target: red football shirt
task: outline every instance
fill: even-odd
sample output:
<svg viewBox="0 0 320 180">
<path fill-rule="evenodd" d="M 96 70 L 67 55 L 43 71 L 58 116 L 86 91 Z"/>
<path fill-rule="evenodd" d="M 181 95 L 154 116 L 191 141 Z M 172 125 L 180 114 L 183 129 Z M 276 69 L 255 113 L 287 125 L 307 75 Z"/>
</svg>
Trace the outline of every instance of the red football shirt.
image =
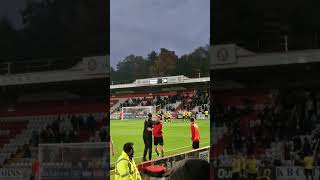
<svg viewBox="0 0 320 180">
<path fill-rule="evenodd" d="M 197 124 L 193 123 L 191 123 L 191 133 L 192 137 L 191 137 L 193 142 L 199 142 L 200 138 L 200 135 L 199 130 Z"/>
<path fill-rule="evenodd" d="M 162 122 L 158 123 L 160 124 L 155 124 L 153 128 L 153 136 L 156 137 L 162 137 Z"/>
</svg>

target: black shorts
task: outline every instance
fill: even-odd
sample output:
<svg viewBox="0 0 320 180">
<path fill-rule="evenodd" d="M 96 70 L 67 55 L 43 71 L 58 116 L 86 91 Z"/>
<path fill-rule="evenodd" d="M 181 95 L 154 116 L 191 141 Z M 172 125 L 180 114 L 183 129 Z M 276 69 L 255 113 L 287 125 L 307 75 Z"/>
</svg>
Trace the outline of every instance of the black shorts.
<svg viewBox="0 0 320 180">
<path fill-rule="evenodd" d="M 313 176 L 313 170 L 311 169 L 304 169 L 304 172 L 305 176 Z"/>
<path fill-rule="evenodd" d="M 183 119 L 186 119 L 186 116 L 183 116 Z"/>
<path fill-rule="evenodd" d="M 248 173 L 247 175 L 249 179 L 256 179 L 258 175 L 256 174 L 258 173 Z"/>
<path fill-rule="evenodd" d="M 158 145 L 158 144 L 162 146 L 164 145 L 163 138 L 164 137 L 154 137 L 154 145 Z"/>
<path fill-rule="evenodd" d="M 232 175 L 232 180 L 239 180 L 240 176 L 240 173 L 238 172 L 233 172 Z"/>
<path fill-rule="evenodd" d="M 198 149 L 199 147 L 199 142 L 193 142 L 192 147 L 194 149 Z"/>
</svg>

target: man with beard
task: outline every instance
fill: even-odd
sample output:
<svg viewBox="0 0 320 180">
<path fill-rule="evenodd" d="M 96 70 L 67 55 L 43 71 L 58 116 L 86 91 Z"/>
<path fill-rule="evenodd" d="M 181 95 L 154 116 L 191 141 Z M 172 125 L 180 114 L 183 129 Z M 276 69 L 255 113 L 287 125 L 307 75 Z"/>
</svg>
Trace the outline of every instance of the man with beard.
<svg viewBox="0 0 320 180">
<path fill-rule="evenodd" d="M 121 155 L 118 159 L 115 165 L 115 180 L 142 180 L 142 179 L 133 158 L 134 154 L 134 149 L 133 145 L 135 145 L 131 142 L 124 144 L 122 155 L 121 153 Z"/>
<path fill-rule="evenodd" d="M 153 126 L 152 115 L 150 112 L 148 115 L 148 117 L 144 122 L 144 124 L 143 139 L 145 147 L 144 148 L 144 152 L 142 161 L 146 161 L 146 156 L 148 151 L 149 153 L 149 160 L 153 159 L 152 158 L 152 130 Z"/>
</svg>

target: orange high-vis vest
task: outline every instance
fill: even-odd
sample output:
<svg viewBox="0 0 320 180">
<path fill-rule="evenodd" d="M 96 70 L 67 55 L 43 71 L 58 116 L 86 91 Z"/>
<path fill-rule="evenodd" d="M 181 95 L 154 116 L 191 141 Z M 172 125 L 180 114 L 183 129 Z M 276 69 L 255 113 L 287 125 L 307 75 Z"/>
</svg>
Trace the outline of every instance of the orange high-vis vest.
<svg viewBox="0 0 320 180">
<path fill-rule="evenodd" d="M 191 129 L 192 139 L 193 142 L 199 142 L 200 138 L 199 129 L 198 130 L 198 125 L 193 122 L 191 125 Z"/>
</svg>

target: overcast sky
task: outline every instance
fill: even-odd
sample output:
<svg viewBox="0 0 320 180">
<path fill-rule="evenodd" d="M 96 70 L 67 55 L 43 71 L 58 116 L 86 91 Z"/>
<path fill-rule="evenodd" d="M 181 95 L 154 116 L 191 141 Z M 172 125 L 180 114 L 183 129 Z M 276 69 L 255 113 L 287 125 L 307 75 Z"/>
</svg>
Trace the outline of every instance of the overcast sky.
<svg viewBox="0 0 320 180">
<path fill-rule="evenodd" d="M 118 62 L 130 54 L 139 55 L 146 57 L 148 53 L 154 50 L 159 52 L 160 48 L 167 48 L 175 51 L 178 56 L 187 53 L 200 46 L 203 46 L 209 43 L 210 23 L 210 0 L 111 0 L 110 3 L 111 7 L 110 18 L 110 36 L 111 54 L 110 58 L 112 67 L 115 67 Z"/>
</svg>

